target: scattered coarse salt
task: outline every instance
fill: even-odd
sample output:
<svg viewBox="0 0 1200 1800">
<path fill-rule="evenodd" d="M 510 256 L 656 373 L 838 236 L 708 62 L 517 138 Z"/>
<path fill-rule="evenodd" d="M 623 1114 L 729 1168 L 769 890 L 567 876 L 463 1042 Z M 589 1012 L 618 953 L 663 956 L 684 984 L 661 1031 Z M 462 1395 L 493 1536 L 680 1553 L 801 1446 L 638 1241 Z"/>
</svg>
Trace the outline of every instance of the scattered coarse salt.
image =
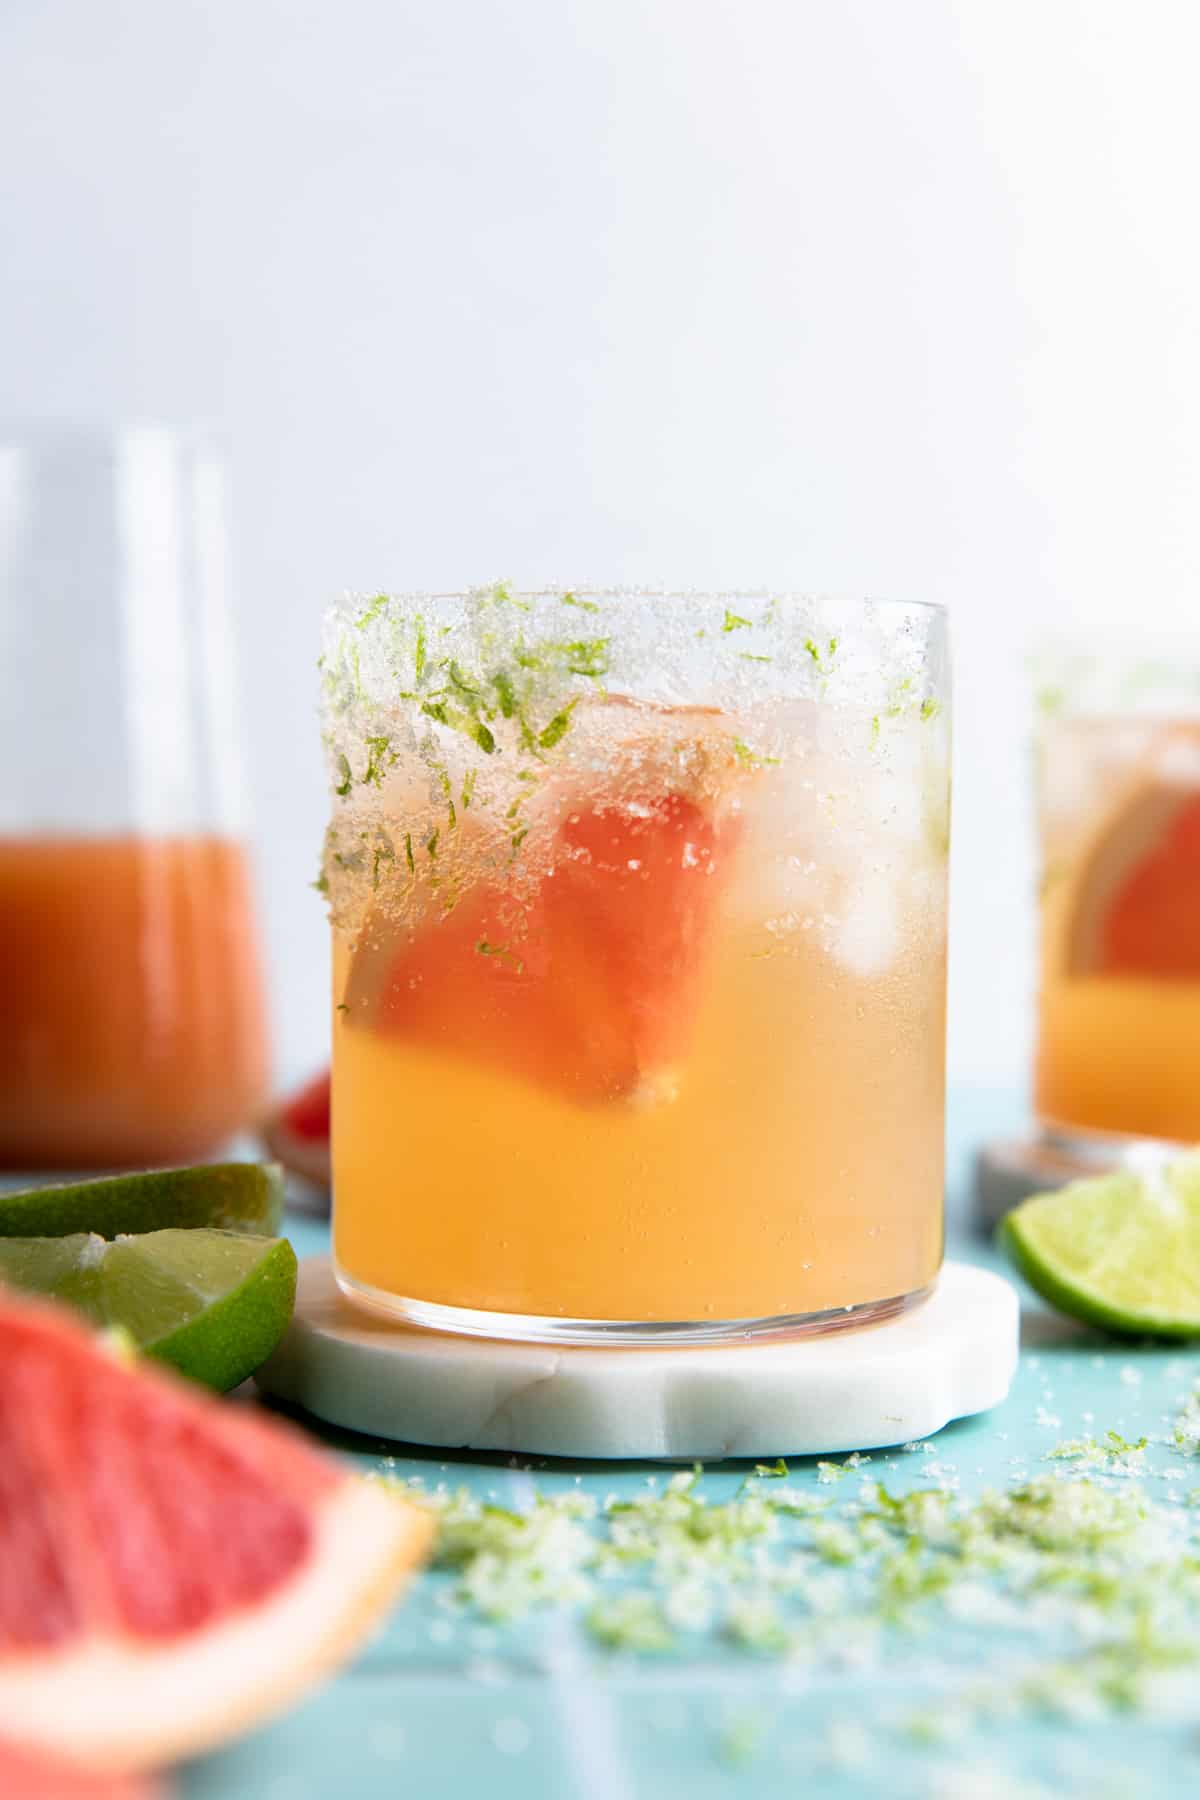
<svg viewBox="0 0 1200 1800">
<path fill-rule="evenodd" d="M 859 1719 L 841 1718 L 831 1722 L 826 1730 L 824 1744 L 825 1760 L 836 1768 L 847 1771 L 857 1771 L 866 1768 L 873 1759 L 873 1749 L 869 1732 Z"/>
<path fill-rule="evenodd" d="M 529 1727 L 524 1720 L 516 1717 L 504 1717 L 497 1720 L 492 1727 L 491 1740 L 496 1750 L 502 1754 L 509 1755 L 520 1754 L 527 1750 L 532 1740 L 532 1734 Z"/>
</svg>

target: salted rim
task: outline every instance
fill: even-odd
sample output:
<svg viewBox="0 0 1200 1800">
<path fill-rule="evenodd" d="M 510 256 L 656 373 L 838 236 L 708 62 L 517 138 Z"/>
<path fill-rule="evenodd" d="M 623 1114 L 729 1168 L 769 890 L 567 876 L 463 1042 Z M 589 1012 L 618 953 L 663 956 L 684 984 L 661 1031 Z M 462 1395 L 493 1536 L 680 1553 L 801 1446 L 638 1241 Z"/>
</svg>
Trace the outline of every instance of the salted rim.
<svg viewBox="0 0 1200 1800">
<path fill-rule="evenodd" d="M 890 597 L 750 586 L 714 588 L 675 586 L 602 586 L 566 583 L 533 587 L 506 586 L 509 593 L 517 598 L 553 598 L 568 593 L 588 598 L 611 599 L 698 599 L 711 600 L 758 599 L 833 606 L 847 606 L 869 611 L 888 609 L 947 614 L 949 609 L 941 602 Z M 359 604 L 372 593 L 383 593 L 391 602 L 419 602 L 464 600 L 494 591 L 496 583 L 485 583 L 457 590 L 405 590 L 384 588 L 347 590 L 333 605 L 334 611 L 347 601 Z"/>
</svg>

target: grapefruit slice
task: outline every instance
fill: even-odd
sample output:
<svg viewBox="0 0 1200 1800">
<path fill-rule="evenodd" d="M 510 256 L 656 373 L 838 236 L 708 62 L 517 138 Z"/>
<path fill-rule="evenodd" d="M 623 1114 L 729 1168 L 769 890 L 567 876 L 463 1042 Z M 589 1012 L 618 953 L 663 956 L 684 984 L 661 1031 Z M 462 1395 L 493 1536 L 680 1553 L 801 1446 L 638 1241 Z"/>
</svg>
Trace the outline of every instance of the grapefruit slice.
<svg viewBox="0 0 1200 1800">
<path fill-rule="evenodd" d="M 624 1100 L 647 1105 L 673 1096 L 700 1002 L 715 913 L 741 832 L 740 815 L 723 801 L 740 771 L 727 731 L 711 717 L 688 715 L 673 722 L 675 734 L 690 732 L 691 757 L 668 762 L 645 736 L 628 739 L 610 791 L 562 796 L 550 858 L 540 874 L 511 887 L 483 880 L 445 917 L 430 909 L 414 925 L 399 924 L 381 907 L 368 921 L 354 955 L 344 997 L 346 1023 L 499 1066 L 579 1103 Z"/>
<path fill-rule="evenodd" d="M 350 1652 L 390 1602 L 431 1538 L 430 1517 L 320 1457 L 279 1424 L 217 1401 L 159 1369 L 121 1361 L 63 1308 L 4 1295 L 0 1307 L 0 1737 L 92 1768 L 149 1768 L 210 1746 L 280 1706 Z"/>
<path fill-rule="evenodd" d="M 288 1170 L 316 1187 L 327 1188 L 331 1185 L 330 1139 L 331 1119 L 330 1073 L 326 1068 L 279 1106 L 263 1127 L 262 1134 L 269 1152 Z"/>
<path fill-rule="evenodd" d="M 1175 726 L 1159 740 L 1094 835 L 1084 854 L 1067 923 L 1066 968 L 1071 976 L 1096 975 L 1182 981 L 1200 981 L 1200 729 Z"/>
<path fill-rule="evenodd" d="M 0 1792 L 6 1800 L 166 1800 L 167 1788 L 160 1780 L 149 1776 L 91 1772 L 53 1757 L 31 1752 L 6 1742 L 0 1742 Z"/>
</svg>

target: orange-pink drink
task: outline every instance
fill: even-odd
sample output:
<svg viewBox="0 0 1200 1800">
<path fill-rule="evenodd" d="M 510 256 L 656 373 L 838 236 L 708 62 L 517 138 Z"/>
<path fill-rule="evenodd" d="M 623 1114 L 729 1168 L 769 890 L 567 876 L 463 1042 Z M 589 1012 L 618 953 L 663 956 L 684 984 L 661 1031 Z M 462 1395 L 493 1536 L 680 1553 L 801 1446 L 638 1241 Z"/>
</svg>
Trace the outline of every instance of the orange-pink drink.
<svg viewBox="0 0 1200 1800">
<path fill-rule="evenodd" d="M 825 1324 L 901 1303 L 932 1283 L 941 1258 L 947 726 L 939 695 L 940 616 L 930 609 L 720 597 L 509 593 L 502 589 L 452 599 L 383 599 L 334 615 L 326 653 L 327 725 L 335 801 L 324 866 L 334 922 L 334 1235 L 338 1274 L 349 1292 L 427 1323 L 521 1335 L 704 1335 L 775 1320 Z"/>
<path fill-rule="evenodd" d="M 216 1151 L 260 1114 L 268 1093 L 266 1029 L 249 874 L 241 844 L 217 835 L 142 836 L 131 833 L 104 837 L 33 836 L 0 838 L 0 992 L 3 996 L 3 1030 L 0 1034 L 0 1164 L 9 1168 L 96 1168 L 187 1161 Z"/>
<path fill-rule="evenodd" d="M 1068 1135 L 1120 1133 L 1191 1142 L 1200 1137 L 1200 717 L 1178 714 L 1073 716 L 1044 720 L 1040 736 L 1042 871 L 1042 968 L 1034 1103 L 1042 1123 Z"/>
</svg>

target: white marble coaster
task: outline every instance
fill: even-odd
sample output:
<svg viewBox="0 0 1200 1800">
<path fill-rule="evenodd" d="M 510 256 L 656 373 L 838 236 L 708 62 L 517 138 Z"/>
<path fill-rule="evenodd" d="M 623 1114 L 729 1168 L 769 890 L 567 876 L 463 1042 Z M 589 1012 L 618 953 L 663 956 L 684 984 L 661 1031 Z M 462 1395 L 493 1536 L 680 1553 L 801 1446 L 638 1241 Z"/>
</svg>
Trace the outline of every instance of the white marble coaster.
<svg viewBox="0 0 1200 1800">
<path fill-rule="evenodd" d="M 889 1322 L 819 1336 L 732 1346 L 667 1349 L 565 1348 L 454 1336 L 400 1327 L 352 1306 L 337 1289 L 328 1256 L 302 1262 L 295 1316 L 286 1337 L 256 1378 L 263 1390 L 339 1426 L 420 1445 L 584 1458 L 719 1459 L 871 1449 L 925 1437 L 955 1418 L 990 1409 L 1006 1396 L 1017 1365 L 1018 1299 L 1009 1282 L 983 1269 L 948 1261 L 929 1300 Z"/>
</svg>

